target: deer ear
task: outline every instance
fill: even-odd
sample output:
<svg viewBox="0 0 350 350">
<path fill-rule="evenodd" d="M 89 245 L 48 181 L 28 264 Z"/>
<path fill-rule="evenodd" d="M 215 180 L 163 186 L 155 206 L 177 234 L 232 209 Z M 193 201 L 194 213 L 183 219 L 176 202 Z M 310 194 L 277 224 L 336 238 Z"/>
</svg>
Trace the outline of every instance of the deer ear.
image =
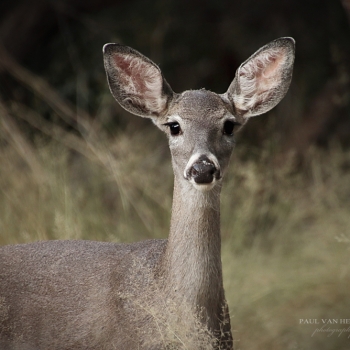
<svg viewBox="0 0 350 350">
<path fill-rule="evenodd" d="M 295 43 L 293 38 L 281 38 L 267 44 L 255 53 L 238 68 L 236 75 L 227 92 L 226 96 L 234 106 L 236 112 L 245 118 L 247 118 L 267 112 L 278 104 L 287 92 L 291 81 L 295 51 Z"/>
<path fill-rule="evenodd" d="M 149 59 L 138 52 L 126 46 L 115 44 L 107 44 L 103 46 L 104 64 L 110 89 L 113 96 L 122 107 L 133 114 L 143 117 L 157 117 L 163 115 L 166 111 L 174 93 L 164 78 L 158 66 Z"/>
</svg>

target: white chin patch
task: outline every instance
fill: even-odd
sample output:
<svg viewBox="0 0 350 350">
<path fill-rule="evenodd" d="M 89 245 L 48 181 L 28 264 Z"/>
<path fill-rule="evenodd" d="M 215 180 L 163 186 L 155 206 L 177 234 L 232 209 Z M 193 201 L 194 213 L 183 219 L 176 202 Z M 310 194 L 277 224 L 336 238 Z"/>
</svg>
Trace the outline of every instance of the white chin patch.
<svg viewBox="0 0 350 350">
<path fill-rule="evenodd" d="M 196 183 L 192 178 L 190 181 L 190 182 L 193 186 L 196 189 L 202 192 L 206 192 L 211 190 L 215 185 L 217 181 L 215 179 L 210 183 L 206 184 L 208 183 L 200 184 Z"/>
</svg>

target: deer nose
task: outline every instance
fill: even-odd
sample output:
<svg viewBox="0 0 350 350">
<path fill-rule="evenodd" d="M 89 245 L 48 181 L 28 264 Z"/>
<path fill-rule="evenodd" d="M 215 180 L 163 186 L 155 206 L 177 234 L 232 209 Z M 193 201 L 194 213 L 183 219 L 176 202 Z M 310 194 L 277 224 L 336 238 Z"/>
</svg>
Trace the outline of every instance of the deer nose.
<svg viewBox="0 0 350 350">
<path fill-rule="evenodd" d="M 218 179 L 219 177 L 220 179 L 220 173 L 216 166 L 215 165 L 210 159 L 205 156 L 201 156 L 197 161 L 193 163 L 188 172 L 188 177 L 193 179 L 197 184 L 208 184 L 213 182 L 214 178 Z"/>
</svg>

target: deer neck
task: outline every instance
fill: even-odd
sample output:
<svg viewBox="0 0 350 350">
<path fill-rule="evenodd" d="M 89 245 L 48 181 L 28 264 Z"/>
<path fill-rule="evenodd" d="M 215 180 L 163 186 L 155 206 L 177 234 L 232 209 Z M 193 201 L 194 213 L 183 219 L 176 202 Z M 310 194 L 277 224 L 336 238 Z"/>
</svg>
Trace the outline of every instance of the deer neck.
<svg viewBox="0 0 350 350">
<path fill-rule="evenodd" d="M 187 180 L 175 177 L 171 224 L 167 247 L 165 252 L 164 271 L 167 281 L 168 290 L 174 297 L 182 299 L 196 307 L 204 308 L 209 314 L 212 307 L 217 310 L 218 296 L 223 295 L 222 278 L 221 251 L 220 222 L 220 187 L 207 192 L 203 192 L 196 189 Z"/>
</svg>

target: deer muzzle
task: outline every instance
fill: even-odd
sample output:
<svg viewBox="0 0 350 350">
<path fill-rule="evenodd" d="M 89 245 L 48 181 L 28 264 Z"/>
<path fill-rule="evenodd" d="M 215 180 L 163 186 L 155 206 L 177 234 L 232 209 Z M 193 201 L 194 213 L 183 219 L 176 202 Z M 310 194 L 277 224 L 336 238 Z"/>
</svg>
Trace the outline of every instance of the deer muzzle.
<svg viewBox="0 0 350 350">
<path fill-rule="evenodd" d="M 194 181 L 195 184 L 202 185 L 206 185 L 211 184 L 220 179 L 221 177 L 220 167 L 214 159 L 210 159 L 207 155 L 202 155 L 194 160 L 189 162 L 188 166 L 185 171 L 185 178 L 190 181 Z"/>
</svg>

